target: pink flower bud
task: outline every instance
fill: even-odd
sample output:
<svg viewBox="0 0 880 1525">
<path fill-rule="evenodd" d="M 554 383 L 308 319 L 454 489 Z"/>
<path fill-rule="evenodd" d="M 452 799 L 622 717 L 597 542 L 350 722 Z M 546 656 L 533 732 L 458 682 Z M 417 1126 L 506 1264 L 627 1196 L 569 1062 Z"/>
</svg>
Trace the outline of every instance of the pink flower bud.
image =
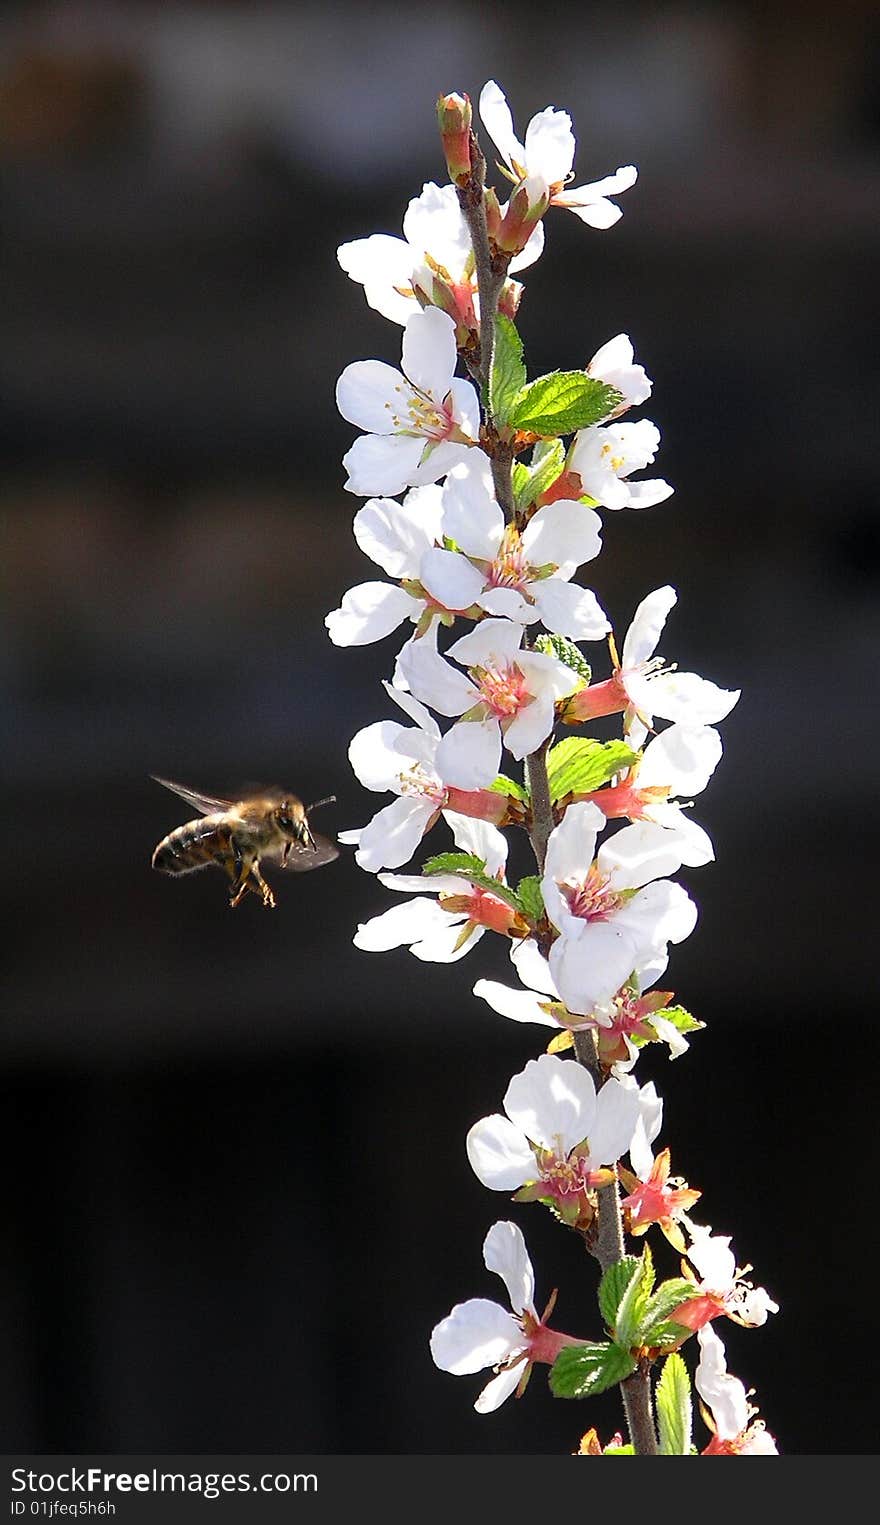
<svg viewBox="0 0 880 1525">
<path fill-rule="evenodd" d="M 471 173 L 471 132 L 472 112 L 469 97 L 453 93 L 438 98 L 437 111 L 442 143 L 450 179 L 457 186 L 467 182 Z"/>
</svg>

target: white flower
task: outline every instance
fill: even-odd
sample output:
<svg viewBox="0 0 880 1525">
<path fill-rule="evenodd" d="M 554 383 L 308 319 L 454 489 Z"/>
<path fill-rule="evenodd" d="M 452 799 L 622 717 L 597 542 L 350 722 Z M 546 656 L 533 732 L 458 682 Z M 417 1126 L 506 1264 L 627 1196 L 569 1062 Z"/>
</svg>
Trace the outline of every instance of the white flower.
<svg viewBox="0 0 880 1525">
<path fill-rule="evenodd" d="M 440 487 L 435 484 L 411 489 L 401 503 L 385 497 L 371 498 L 355 515 L 353 528 L 356 541 L 363 552 L 399 582 L 417 582 L 422 559 L 442 537 L 442 500 Z M 424 612 L 425 602 L 403 587 L 383 582 L 369 582 L 346 591 L 340 608 L 325 616 L 325 623 L 333 643 L 340 646 L 361 645 L 381 639 L 409 618 L 415 624 Z"/>
<path fill-rule="evenodd" d="M 451 645 L 447 654 L 470 669 L 468 677 L 437 652 L 435 631 L 405 645 L 398 658 L 398 675 L 421 700 L 443 715 L 468 717 L 447 731 L 436 752 L 437 764 L 447 781 L 463 789 L 472 790 L 488 786 L 499 772 L 502 742 L 519 761 L 538 748 L 553 729 L 555 702 L 576 690 L 582 680 L 559 660 L 543 653 L 521 650 L 523 627 L 500 618 L 489 618 Z"/>
<path fill-rule="evenodd" d="M 627 816 L 631 820 L 644 820 L 676 830 L 682 842 L 682 863 L 691 866 L 701 866 L 714 860 L 714 850 L 709 836 L 682 808 L 680 801 L 701 792 L 707 785 L 722 755 L 720 734 L 710 726 L 687 726 L 676 722 L 654 737 L 621 781 L 593 793 L 590 798 L 608 818 Z"/>
<path fill-rule="evenodd" d="M 614 677 L 623 690 L 627 704 L 625 726 L 631 745 L 640 746 L 655 716 L 692 727 L 712 725 L 724 719 L 739 699 L 741 691 L 728 691 L 693 673 L 682 673 L 664 666 L 663 659 L 653 656 L 669 613 L 677 601 L 676 591 L 668 585 L 653 591 L 640 603 L 624 640 L 620 670 Z"/>
<path fill-rule="evenodd" d="M 340 264 L 351 279 L 362 284 L 368 304 L 391 321 L 404 325 L 419 308 L 413 283 L 429 290 L 430 270 L 425 269 L 428 257 L 445 270 L 456 287 L 467 286 L 473 301 L 477 294 L 470 235 L 461 212 L 455 186 L 426 183 L 418 197 L 410 201 L 403 220 L 403 239 L 381 234 L 341 245 L 336 253 Z M 543 244 L 543 229 L 540 223 L 525 249 L 508 266 L 511 274 L 532 264 L 540 255 Z"/>
<path fill-rule="evenodd" d="M 345 489 L 361 495 L 395 495 L 407 487 L 435 482 L 466 455 L 470 445 L 476 445 L 480 428 L 479 403 L 475 389 L 467 381 L 455 377 L 457 354 L 454 323 L 445 313 L 433 308 L 415 313 L 406 324 L 403 341 L 403 373 L 378 360 L 359 361 L 347 366 L 337 382 L 336 399 L 340 414 L 366 432 L 355 442 L 342 461 L 349 473 Z"/>
<path fill-rule="evenodd" d="M 524 145 L 515 136 L 512 116 L 505 97 L 498 85 L 490 79 L 480 93 L 479 110 L 484 126 L 499 150 L 514 183 L 529 182 L 530 202 L 538 202 L 543 194 L 549 196 L 550 204 L 567 207 L 584 222 L 600 230 L 611 226 L 622 216 L 620 208 L 606 198 L 632 187 L 638 177 L 635 166 L 622 166 L 612 175 L 590 184 L 564 189 L 571 176 L 576 144 L 568 114 L 549 106 L 531 119 L 526 130 Z"/>
<path fill-rule="evenodd" d="M 685 841 L 678 832 L 646 821 L 626 827 L 603 844 L 594 860 L 596 838 L 606 821 L 593 803 L 572 804 L 549 837 L 542 886 L 547 915 L 562 935 L 553 943 L 549 963 L 556 984 L 570 1012 L 587 1013 L 613 997 L 642 959 L 654 953 L 664 954 L 667 942 L 681 942 L 694 928 L 697 909 L 681 887 L 662 877 L 680 868 Z"/>
<path fill-rule="evenodd" d="M 744 1384 L 727 1372 L 724 1344 L 711 1326 L 706 1324 L 697 1334 L 700 1347 L 700 1358 L 695 1375 L 695 1384 L 698 1392 L 712 1415 L 715 1432 L 714 1439 L 703 1454 L 778 1455 L 775 1441 L 756 1417 L 756 1410 L 749 1404 Z"/>
<path fill-rule="evenodd" d="M 658 1096 L 653 1082 L 649 1082 L 640 1089 L 640 1113 L 634 1132 L 629 1151 L 632 1170 L 643 1182 L 647 1182 L 651 1174 L 654 1158 L 651 1145 L 658 1136 L 662 1126 L 663 1105 L 662 1099 Z"/>
<path fill-rule="evenodd" d="M 353 770 L 364 787 L 377 792 L 391 791 L 399 797 L 379 811 L 365 827 L 339 833 L 339 840 L 357 845 L 356 862 L 364 869 L 373 873 L 383 868 L 397 868 L 408 862 L 423 836 L 441 812 L 478 810 L 491 819 L 493 804 L 502 806 L 494 820 L 503 817 L 503 796 L 470 797 L 448 786 L 436 762 L 442 736 L 432 716 L 411 694 L 384 683 L 387 694 L 416 723 L 408 727 L 392 721 L 380 721 L 358 731 L 350 743 L 349 757 Z"/>
<path fill-rule="evenodd" d="M 462 609 L 472 605 L 524 625 L 541 619 L 547 629 L 575 640 L 600 639 L 610 627 L 592 591 L 570 584 L 579 566 L 599 554 L 601 522 L 593 511 L 577 501 L 559 500 L 536 511 L 522 532 L 506 520 L 493 492 L 490 468 L 484 458 L 476 456 L 449 473 L 442 491 L 442 534 L 457 545 L 457 551 L 435 548 L 427 552 L 420 562 L 419 580 L 434 602 L 446 608 Z"/>
<path fill-rule="evenodd" d="M 749 1266 L 739 1270 L 730 1247 L 730 1236 L 713 1236 L 710 1229 L 688 1222 L 688 1228 L 693 1241 L 685 1253 L 700 1277 L 700 1291 L 718 1304 L 718 1311 L 749 1327 L 759 1327 L 765 1323 L 770 1313 L 779 1312 L 779 1306 L 762 1287 L 755 1287 L 744 1279 Z"/>
<path fill-rule="evenodd" d="M 670 496 L 674 490 L 664 479 L 647 479 L 636 482 L 628 481 L 632 472 L 641 470 L 654 460 L 660 441 L 659 429 L 650 421 L 644 418 L 636 422 L 595 425 L 578 431 L 568 454 L 566 470 L 579 476 L 583 492 L 608 509 L 643 508 L 658 504 Z"/>
<path fill-rule="evenodd" d="M 472 883 L 465 874 L 399 875 L 381 873 L 378 877 L 387 888 L 404 892 L 416 891 L 416 896 L 359 926 L 354 944 L 365 951 L 385 951 L 407 944 L 415 956 L 424 961 L 449 963 L 465 956 L 489 928 L 505 935 L 520 936 L 527 929 L 523 919 L 507 901 Z M 502 884 L 507 855 L 507 839 L 488 822 L 447 815 L 457 847 L 484 860 L 486 873 Z M 427 897 L 432 894 L 439 896 L 439 901 Z"/>
<path fill-rule="evenodd" d="M 635 364 L 633 346 L 627 334 L 621 333 L 601 347 L 592 358 L 587 367 L 587 374 L 612 386 L 622 394 L 623 400 L 616 411 L 617 416 L 647 400 L 652 390 L 652 384 L 643 367 Z"/>
<path fill-rule="evenodd" d="M 503 1100 L 505 1116 L 497 1114 L 483 1118 L 469 1130 L 466 1144 L 469 1161 L 479 1180 L 490 1189 L 511 1192 L 531 1183 L 539 1183 L 538 1195 L 574 1200 L 582 1196 L 602 1167 L 612 1166 L 629 1147 L 640 1109 L 638 1091 L 611 1077 L 597 1093 L 590 1073 L 575 1061 L 544 1054 L 511 1079 Z"/>
<path fill-rule="evenodd" d="M 542 1327 L 534 1303 L 534 1273 L 521 1231 L 514 1223 L 501 1221 L 491 1227 L 484 1242 L 483 1254 L 486 1267 L 501 1277 L 508 1291 L 512 1312 L 487 1299 L 473 1299 L 457 1305 L 433 1330 L 430 1342 L 431 1355 L 438 1368 L 456 1375 L 468 1375 L 493 1366 L 498 1373 L 481 1392 L 474 1406 L 479 1413 L 493 1412 L 514 1392 L 527 1373 L 532 1336 Z"/>
</svg>

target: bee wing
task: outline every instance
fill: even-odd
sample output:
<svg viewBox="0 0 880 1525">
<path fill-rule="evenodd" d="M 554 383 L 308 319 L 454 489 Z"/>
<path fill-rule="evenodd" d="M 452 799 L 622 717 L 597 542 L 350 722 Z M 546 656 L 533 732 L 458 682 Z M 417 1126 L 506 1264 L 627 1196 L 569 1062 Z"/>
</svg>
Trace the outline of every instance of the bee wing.
<svg viewBox="0 0 880 1525">
<path fill-rule="evenodd" d="M 202 815 L 207 815 L 228 810 L 235 802 L 231 800 L 212 797 L 200 794 L 174 782 L 151 774 L 153 780 L 180 797 Z"/>
<path fill-rule="evenodd" d="M 313 832 L 314 847 L 303 843 L 291 842 L 283 865 L 295 872 L 303 872 L 318 868 L 336 859 L 339 855 L 339 849 L 331 840 Z"/>
</svg>

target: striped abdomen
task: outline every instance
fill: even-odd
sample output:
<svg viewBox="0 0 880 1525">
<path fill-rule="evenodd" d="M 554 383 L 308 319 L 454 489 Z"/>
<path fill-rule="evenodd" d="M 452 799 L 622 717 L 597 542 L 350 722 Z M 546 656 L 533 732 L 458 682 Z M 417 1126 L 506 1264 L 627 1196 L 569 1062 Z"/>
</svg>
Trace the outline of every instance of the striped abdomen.
<svg viewBox="0 0 880 1525">
<path fill-rule="evenodd" d="M 231 834 L 228 826 L 209 816 L 184 824 L 165 837 L 155 849 L 152 860 L 152 867 L 158 871 L 174 874 L 191 872 L 213 863 L 226 866 L 232 858 Z"/>
</svg>

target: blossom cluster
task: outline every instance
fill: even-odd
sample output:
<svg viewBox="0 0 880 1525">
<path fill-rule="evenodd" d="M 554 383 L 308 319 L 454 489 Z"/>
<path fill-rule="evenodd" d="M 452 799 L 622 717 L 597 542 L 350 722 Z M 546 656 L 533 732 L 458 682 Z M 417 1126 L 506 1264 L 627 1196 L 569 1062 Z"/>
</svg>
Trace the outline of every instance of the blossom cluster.
<svg viewBox="0 0 880 1525">
<path fill-rule="evenodd" d="M 325 625 L 339 647 L 397 639 L 384 717 L 360 730 L 349 745 L 352 768 L 365 789 L 391 797 L 365 824 L 340 836 L 396 901 L 359 925 L 354 943 L 374 953 L 406 946 L 420 961 L 460 961 L 488 932 L 508 942 L 512 984 L 477 978 L 474 993 L 509 1020 L 552 1029 L 549 1048 L 510 1079 L 499 1111 L 475 1122 L 466 1139 L 467 1159 L 485 1188 L 547 1207 L 595 1251 L 609 1199 L 633 1241 L 656 1225 L 682 1257 L 682 1274 L 655 1288 L 651 1253 L 625 1255 L 604 1271 L 599 1301 L 609 1339 L 596 1342 L 557 1332 L 535 1308 L 534 1272 L 518 1225 L 498 1220 L 485 1237 L 484 1260 L 505 1281 L 511 1309 L 480 1298 L 457 1304 L 430 1337 L 434 1363 L 452 1374 L 495 1371 L 475 1405 L 484 1414 L 523 1389 L 534 1363 L 546 1363 L 559 1396 L 582 1396 L 624 1379 L 640 1359 L 665 1360 L 657 1398 L 662 1450 L 691 1449 L 676 1429 L 682 1346 L 695 1333 L 701 1350 L 695 1380 L 713 1436 L 704 1455 L 776 1450 L 737 1380 L 728 1374 L 716 1320 L 761 1325 L 777 1305 L 738 1270 L 728 1239 L 691 1219 L 700 1192 L 670 1174 L 670 1149 L 652 1150 L 662 1131 L 663 1106 L 652 1081 L 641 1085 L 633 1072 L 645 1044 L 665 1044 L 676 1059 L 701 1024 L 661 988 L 671 950 L 693 932 L 698 908 L 674 875 L 712 862 L 714 845 L 689 808 L 709 783 L 723 753 L 718 728 L 740 696 L 656 654 L 678 594 L 666 585 L 643 596 L 619 645 L 598 596 L 578 578 L 600 554 L 606 513 L 659 506 L 674 490 L 663 478 L 642 476 L 658 454 L 661 433 L 649 418 L 628 416 L 649 401 L 653 385 L 623 332 L 603 342 L 583 369 L 528 380 L 516 323 L 524 286 L 515 279 L 543 254 L 545 214 L 563 206 L 593 229 L 609 229 L 622 214 L 613 198 L 636 183 L 634 166 L 571 189 L 575 142 L 568 113 L 549 107 L 532 118 L 520 143 L 502 90 L 491 80 L 480 93 L 480 117 L 500 156 L 508 199 L 484 187 L 467 96 L 442 96 L 438 111 L 451 184 L 426 184 L 405 212 L 402 238 L 378 234 L 341 246 L 338 261 L 373 309 L 403 329 L 400 366 L 369 358 L 347 365 L 336 386 L 337 408 L 359 432 L 344 458 L 346 490 L 365 500 L 353 517 L 356 543 L 382 574 L 347 591 Z M 528 832 L 538 870 L 515 883 L 507 878 L 509 833 Z M 445 834 L 419 868 L 411 862 L 440 821 Z M 595 680 L 592 668 L 607 649 L 611 671 Z M 476 224 L 485 229 L 489 266 L 475 238 Z"/>
</svg>

